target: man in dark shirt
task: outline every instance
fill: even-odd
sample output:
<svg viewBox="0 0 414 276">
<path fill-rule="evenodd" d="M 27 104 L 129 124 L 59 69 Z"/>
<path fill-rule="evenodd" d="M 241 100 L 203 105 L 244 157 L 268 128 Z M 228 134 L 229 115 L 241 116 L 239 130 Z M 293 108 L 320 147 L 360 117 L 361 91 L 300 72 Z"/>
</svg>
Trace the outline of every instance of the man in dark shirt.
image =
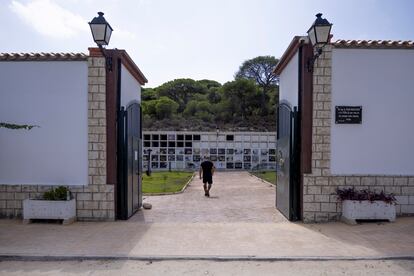
<svg viewBox="0 0 414 276">
<path fill-rule="evenodd" d="M 211 186 L 213 182 L 212 177 L 214 173 L 215 168 L 214 164 L 210 161 L 208 157 L 204 157 L 204 161 L 201 163 L 199 173 L 200 179 L 203 179 L 203 185 L 205 193 L 205 196 L 209 197 L 210 196 L 209 192 L 211 188 Z M 207 188 L 207 184 L 208 182 L 208 186 Z"/>
</svg>

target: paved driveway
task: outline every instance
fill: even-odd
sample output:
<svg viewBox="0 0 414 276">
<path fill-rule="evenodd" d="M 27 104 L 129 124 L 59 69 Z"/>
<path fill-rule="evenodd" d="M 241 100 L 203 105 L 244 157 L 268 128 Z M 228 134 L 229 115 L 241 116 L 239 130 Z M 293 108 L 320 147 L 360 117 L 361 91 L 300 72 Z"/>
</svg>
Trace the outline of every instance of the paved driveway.
<svg viewBox="0 0 414 276">
<path fill-rule="evenodd" d="M 219 223 L 242 222 L 262 222 L 271 223 L 288 221 L 275 209 L 275 186 L 270 185 L 260 181 L 256 178 L 251 176 L 246 172 L 216 172 L 214 176 L 212 188 L 210 192 L 210 197 L 205 197 L 202 183 L 197 174 L 184 193 L 180 194 L 164 196 L 144 196 L 144 202 L 150 202 L 154 208 L 150 211 L 140 212 L 132 218 L 132 221 L 153 222 L 157 223 L 170 222 L 198 222 Z"/>
</svg>

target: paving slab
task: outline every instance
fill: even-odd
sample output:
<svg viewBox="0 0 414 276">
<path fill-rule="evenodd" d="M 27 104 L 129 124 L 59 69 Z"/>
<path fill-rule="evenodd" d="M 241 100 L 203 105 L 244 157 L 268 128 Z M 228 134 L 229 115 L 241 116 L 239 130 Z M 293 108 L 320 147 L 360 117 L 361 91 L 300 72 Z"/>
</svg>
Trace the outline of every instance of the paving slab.
<svg viewBox="0 0 414 276">
<path fill-rule="evenodd" d="M 366 223 L 354 226 L 347 225 L 340 222 L 321 224 L 305 224 L 288 222 L 275 208 L 275 188 L 260 181 L 244 172 L 218 172 L 215 177 L 210 199 L 204 196 L 201 181 L 196 177 L 184 193 L 174 195 L 145 197 L 145 202 L 150 202 L 154 207 L 150 210 L 141 210 L 128 221 L 102 222 L 77 222 L 71 225 L 36 223 L 25 225 L 19 220 L 0 219 L 0 256 L 62 256 L 78 258 L 82 257 L 129 257 L 138 259 L 148 257 L 192 259 L 236 258 L 293 258 L 338 259 L 401 258 L 414 257 L 414 217 L 397 218 L 396 223 Z"/>
</svg>

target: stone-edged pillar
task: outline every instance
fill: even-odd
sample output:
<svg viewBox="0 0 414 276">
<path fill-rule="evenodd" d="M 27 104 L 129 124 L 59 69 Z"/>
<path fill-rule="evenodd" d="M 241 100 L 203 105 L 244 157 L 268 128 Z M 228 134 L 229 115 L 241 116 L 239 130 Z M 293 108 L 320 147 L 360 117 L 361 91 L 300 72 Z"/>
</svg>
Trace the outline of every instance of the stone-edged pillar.
<svg viewBox="0 0 414 276">
<path fill-rule="evenodd" d="M 77 215 L 79 220 L 115 220 L 114 185 L 107 185 L 107 138 L 106 127 L 107 123 L 106 112 L 106 79 L 105 58 L 100 56 L 90 56 L 88 59 L 88 143 L 89 181 L 88 185 L 81 188 L 73 188 L 72 190 L 76 192 L 77 206 Z"/>
<path fill-rule="evenodd" d="M 312 174 L 304 174 L 303 201 L 303 222 L 325 221 L 332 219 L 336 219 L 338 210 L 336 196 L 332 195 L 335 191 L 335 187 L 329 185 L 330 165 L 330 135 L 331 113 L 331 71 L 332 45 L 326 45 L 323 50 L 323 54 L 317 59 L 314 65 L 313 78 L 313 108 L 312 131 Z"/>
</svg>

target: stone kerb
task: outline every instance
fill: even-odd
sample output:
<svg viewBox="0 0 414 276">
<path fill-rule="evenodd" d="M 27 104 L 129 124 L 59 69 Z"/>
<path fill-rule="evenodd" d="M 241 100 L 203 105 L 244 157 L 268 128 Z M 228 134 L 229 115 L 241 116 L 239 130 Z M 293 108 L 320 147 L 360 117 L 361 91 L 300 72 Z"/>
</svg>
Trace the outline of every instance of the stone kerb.
<svg viewBox="0 0 414 276">
<path fill-rule="evenodd" d="M 397 209 L 397 214 L 414 214 L 414 176 L 406 177 L 408 176 L 355 175 L 346 176 L 336 175 L 331 175 L 330 168 L 330 149 L 332 113 L 331 98 L 332 46 L 328 45 L 324 47 L 324 52 L 316 61 L 313 74 L 313 97 L 312 142 L 312 174 L 305 174 L 303 181 L 303 222 L 322 222 L 339 219 L 341 212 L 341 204 L 337 199 L 335 192 L 337 188 L 345 188 L 354 187 L 358 189 L 368 189 L 395 194 L 398 202 Z"/>
</svg>

